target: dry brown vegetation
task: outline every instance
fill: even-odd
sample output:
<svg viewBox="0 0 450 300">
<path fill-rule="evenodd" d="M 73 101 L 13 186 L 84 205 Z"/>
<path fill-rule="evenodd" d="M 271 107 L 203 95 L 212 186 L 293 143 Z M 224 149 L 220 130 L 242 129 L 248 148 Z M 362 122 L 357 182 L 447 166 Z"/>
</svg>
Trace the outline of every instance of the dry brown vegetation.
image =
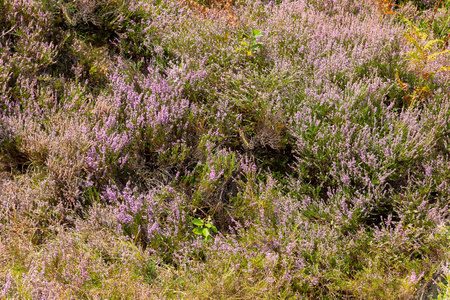
<svg viewBox="0 0 450 300">
<path fill-rule="evenodd" d="M 237 26 L 239 21 L 238 17 L 234 11 L 233 8 L 234 5 L 232 0 L 210 0 L 204 1 L 204 5 L 198 2 L 193 0 L 181 0 L 179 4 L 186 6 L 193 11 L 205 18 L 217 17 L 226 18 L 229 25 L 233 26 Z"/>
</svg>

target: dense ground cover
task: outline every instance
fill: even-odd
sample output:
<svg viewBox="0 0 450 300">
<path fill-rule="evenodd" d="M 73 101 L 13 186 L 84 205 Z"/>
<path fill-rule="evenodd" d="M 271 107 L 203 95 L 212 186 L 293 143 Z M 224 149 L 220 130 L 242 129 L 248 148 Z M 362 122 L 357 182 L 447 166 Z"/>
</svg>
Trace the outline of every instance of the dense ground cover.
<svg viewBox="0 0 450 300">
<path fill-rule="evenodd" d="M 443 1 L 429 26 L 437 1 L 407 1 L 391 8 L 413 23 L 409 24 L 397 15 L 383 14 L 382 1 L 338 0 L 285 1 L 185 2 L 158 0 L 0 0 L 0 277 L 0 297 L 18 299 L 410 299 L 436 274 L 446 274 L 449 256 L 450 142 L 450 80 L 443 67 L 450 65 L 447 53 L 437 55 L 446 45 L 427 41 L 447 38 L 450 17 L 448 1 Z"/>
</svg>

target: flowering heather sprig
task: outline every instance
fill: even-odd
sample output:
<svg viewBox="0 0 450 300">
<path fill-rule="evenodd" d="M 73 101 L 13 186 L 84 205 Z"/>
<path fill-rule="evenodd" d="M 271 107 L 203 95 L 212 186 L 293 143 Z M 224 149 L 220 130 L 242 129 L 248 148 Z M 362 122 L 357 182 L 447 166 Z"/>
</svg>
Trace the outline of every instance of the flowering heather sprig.
<svg viewBox="0 0 450 300">
<path fill-rule="evenodd" d="M 8 297 L 8 295 L 12 294 L 14 281 L 14 280 L 9 273 L 6 277 L 2 278 L 3 283 L 2 281 L 0 296 L 6 298 Z"/>
<path fill-rule="evenodd" d="M 166 187 L 156 190 L 151 190 L 146 193 L 140 193 L 137 187 L 131 188 L 132 183 L 128 182 L 124 188 L 120 190 L 116 185 L 111 185 L 106 188 L 101 197 L 109 206 L 113 208 L 114 217 L 126 236 L 135 242 L 139 243 L 148 249 L 151 253 L 163 256 L 168 260 L 174 260 L 174 264 L 176 259 L 169 256 L 179 251 L 185 255 L 191 251 L 183 245 L 185 240 L 190 240 L 188 234 L 188 223 L 183 196 L 178 194 L 171 187 Z"/>
<path fill-rule="evenodd" d="M 58 49 L 52 42 L 42 41 L 42 28 L 37 25 L 31 26 L 30 25 L 22 30 L 17 32 L 18 40 L 14 46 L 14 53 L 11 58 L 16 68 L 17 72 L 20 72 L 25 75 L 31 74 L 35 74 L 39 71 L 55 63 L 55 59 L 57 54 Z"/>
<path fill-rule="evenodd" d="M 345 209 L 348 217 L 356 210 L 368 216 L 375 210 L 377 205 L 384 205 L 385 198 L 393 195 L 402 189 L 402 183 L 407 184 L 402 164 L 407 161 L 410 166 L 419 166 L 422 160 L 432 159 L 432 153 L 435 146 L 437 133 L 433 127 L 430 131 L 425 120 L 419 121 L 419 116 L 408 112 L 403 113 L 398 116 L 385 107 L 377 107 L 369 104 L 366 109 L 367 117 L 359 120 L 369 121 L 372 114 L 376 116 L 378 110 L 384 111 L 379 123 L 357 124 L 359 117 L 348 119 L 346 104 L 340 109 L 328 110 L 326 103 L 320 115 L 306 108 L 295 114 L 293 128 L 299 128 L 291 133 L 297 140 L 296 154 L 298 158 L 297 168 L 300 176 L 305 183 L 304 187 L 317 186 L 315 191 L 302 191 L 325 200 L 343 193 L 351 197 L 353 208 L 348 211 L 348 206 L 339 204 L 336 210 Z M 347 97 L 346 101 L 351 105 L 351 101 Z M 334 107 L 338 103 L 334 102 L 330 105 Z M 349 199 L 343 202 L 350 203 Z"/>
<path fill-rule="evenodd" d="M 94 119 L 97 124 L 90 130 L 93 140 L 93 146 L 88 152 L 88 165 L 92 173 L 101 176 L 123 169 L 129 158 L 128 152 L 132 149 L 140 153 L 156 153 L 162 158 L 166 152 L 170 155 L 169 149 L 173 149 L 179 147 L 181 152 L 186 151 L 186 142 L 192 139 L 191 123 L 187 122 L 196 116 L 198 109 L 188 101 L 180 97 L 179 90 L 158 74 L 158 70 L 149 68 L 148 76 L 130 77 L 118 69 L 110 77 L 110 92 L 100 95 L 94 108 L 99 114 Z M 130 67 L 123 64 L 124 68 Z"/>
</svg>

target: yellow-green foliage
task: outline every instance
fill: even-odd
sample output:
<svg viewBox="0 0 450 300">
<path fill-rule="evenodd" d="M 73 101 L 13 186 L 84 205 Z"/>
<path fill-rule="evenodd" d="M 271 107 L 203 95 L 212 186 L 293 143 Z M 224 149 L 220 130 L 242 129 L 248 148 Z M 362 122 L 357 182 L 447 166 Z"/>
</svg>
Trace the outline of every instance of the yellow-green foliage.
<svg viewBox="0 0 450 300">
<path fill-rule="evenodd" d="M 441 56 L 448 54 L 450 50 L 444 50 L 446 42 L 440 39 L 430 39 L 429 35 L 413 24 L 413 22 L 398 12 L 394 11 L 393 8 L 398 5 L 394 4 L 393 1 L 385 0 L 371 0 L 377 7 L 380 13 L 380 22 L 385 15 L 393 15 L 398 16 L 407 23 L 409 27 L 404 36 L 406 40 L 407 44 L 411 45 L 414 49 L 406 53 L 406 60 L 411 62 L 413 72 L 418 76 L 418 84 L 413 87 L 412 93 L 408 84 L 402 81 L 397 70 L 395 75 L 397 82 L 404 92 L 406 102 L 411 106 L 426 99 L 431 92 L 432 92 L 428 83 L 431 81 L 436 73 L 450 70 L 450 66 L 431 66 L 431 63 Z M 439 43 L 445 45 L 441 51 L 437 50 L 436 47 Z M 437 9 L 440 3 L 440 1 L 436 8 Z"/>
<path fill-rule="evenodd" d="M 425 33 L 417 27 L 409 20 L 403 17 L 402 18 L 409 26 L 408 30 L 405 34 L 405 38 L 408 44 L 412 45 L 414 49 L 406 54 L 406 59 L 412 63 L 413 70 L 418 77 L 419 80 L 418 85 L 413 87 L 414 91 L 412 93 L 408 93 L 408 89 L 406 84 L 402 82 L 398 75 L 398 71 L 396 74 L 397 80 L 405 92 L 405 96 L 409 104 L 413 105 L 420 101 L 425 100 L 431 91 L 427 82 L 431 81 L 436 73 L 450 70 L 450 66 L 440 66 L 434 67 L 429 64 L 434 61 L 439 57 L 448 54 L 450 50 L 441 50 L 443 51 L 436 50 L 436 45 L 444 43 L 444 40 L 436 39 L 429 40 L 429 35 Z"/>
</svg>

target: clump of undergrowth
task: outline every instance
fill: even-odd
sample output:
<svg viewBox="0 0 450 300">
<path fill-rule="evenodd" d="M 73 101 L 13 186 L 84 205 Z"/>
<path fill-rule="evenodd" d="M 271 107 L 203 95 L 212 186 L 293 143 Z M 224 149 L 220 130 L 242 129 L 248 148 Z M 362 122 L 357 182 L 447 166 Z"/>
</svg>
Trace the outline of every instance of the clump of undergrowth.
<svg viewBox="0 0 450 300">
<path fill-rule="evenodd" d="M 274 1 L 92 1 L 0 1 L 0 87 L 0 298 L 19 298 L 216 299 L 304 298 L 309 299 L 408 299 L 423 289 L 447 259 L 450 132 L 450 109 L 446 36 L 446 6 L 430 1 Z M 400 13 L 410 20 L 409 26 L 395 16 Z"/>
<path fill-rule="evenodd" d="M 393 3 L 393 1 L 381 0 L 377 1 L 371 0 L 377 7 L 381 16 L 380 21 L 385 16 L 389 15 L 398 16 L 407 23 L 409 27 L 405 34 L 405 40 L 411 47 L 410 51 L 406 53 L 406 58 L 411 64 L 410 69 L 415 73 L 417 80 L 412 88 L 408 83 L 402 81 L 396 70 L 396 80 L 403 91 L 405 98 L 405 102 L 412 106 L 416 105 L 421 102 L 426 100 L 431 91 L 435 89 L 432 85 L 434 85 L 435 76 L 449 70 L 448 61 L 449 50 L 445 50 L 448 39 L 446 41 L 438 39 L 430 39 L 429 35 L 425 32 L 423 24 L 420 28 L 414 25 L 413 22 L 406 17 L 400 12 L 394 11 L 394 7 L 402 7 Z M 438 1 L 430 22 L 429 27 L 433 24 L 434 18 L 442 1 Z M 437 47 L 444 45 L 441 50 Z"/>
</svg>

